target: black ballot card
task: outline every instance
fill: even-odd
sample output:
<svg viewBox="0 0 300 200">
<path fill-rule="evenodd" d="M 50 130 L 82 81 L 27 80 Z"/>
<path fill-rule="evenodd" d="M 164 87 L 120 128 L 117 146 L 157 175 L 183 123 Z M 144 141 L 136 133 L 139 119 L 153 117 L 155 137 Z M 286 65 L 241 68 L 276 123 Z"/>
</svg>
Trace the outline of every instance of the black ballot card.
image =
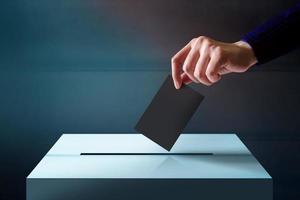
<svg viewBox="0 0 300 200">
<path fill-rule="evenodd" d="M 188 86 L 184 85 L 178 90 L 174 87 L 173 81 L 171 76 L 169 75 L 164 82 L 157 93 L 152 100 L 150 104 L 145 111 L 135 127 L 136 131 L 141 133 L 147 137 L 167 150 L 170 151 L 173 146 L 190 119 L 193 115 L 204 98 L 205 97 Z"/>
</svg>

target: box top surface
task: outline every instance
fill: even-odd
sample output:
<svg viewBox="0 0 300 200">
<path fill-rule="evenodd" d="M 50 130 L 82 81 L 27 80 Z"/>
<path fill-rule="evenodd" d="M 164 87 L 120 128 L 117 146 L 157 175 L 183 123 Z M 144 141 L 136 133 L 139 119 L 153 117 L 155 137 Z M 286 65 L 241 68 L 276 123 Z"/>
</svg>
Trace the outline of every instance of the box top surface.
<svg viewBox="0 0 300 200">
<path fill-rule="evenodd" d="M 249 150 L 246 147 L 235 134 L 181 134 L 177 141 L 170 152 L 164 149 L 146 137 L 140 134 L 64 134 L 49 151 L 47 155 L 64 155 L 62 154 L 71 155 L 79 155 L 82 153 L 164 153 L 168 154 L 177 153 L 202 153 L 225 154 L 250 154 Z"/>
<path fill-rule="evenodd" d="M 170 152 L 165 150 L 142 135 L 138 134 L 64 134 L 56 143 L 31 173 L 27 179 L 42 178 L 80 178 L 113 179 L 132 178 L 155 179 L 271 179 L 269 175 L 252 155 L 235 134 L 182 134 Z M 79 155 L 82 153 L 98 153 L 102 155 Z"/>
</svg>

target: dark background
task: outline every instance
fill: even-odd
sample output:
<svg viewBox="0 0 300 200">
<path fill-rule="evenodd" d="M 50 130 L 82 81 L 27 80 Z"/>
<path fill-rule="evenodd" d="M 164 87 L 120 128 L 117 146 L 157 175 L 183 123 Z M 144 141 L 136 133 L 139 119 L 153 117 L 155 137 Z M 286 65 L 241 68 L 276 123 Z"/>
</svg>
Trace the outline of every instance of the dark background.
<svg viewBox="0 0 300 200">
<path fill-rule="evenodd" d="M 297 3 L 292 0 L 254 0 L 250 1 L 238 0 L 219 1 L 215 0 L 46 0 L 13 0 L 0 2 L 0 143 L 1 147 L 0 180 L 0 200 L 25 199 L 25 178 L 42 158 L 62 133 L 132 132 L 135 124 L 147 105 L 170 70 L 170 57 L 186 43 L 194 37 L 205 35 L 228 42 L 235 42 L 245 33 L 275 14 Z M 300 193 L 300 124 L 300 54 L 299 50 L 262 66 L 258 66 L 244 74 L 228 75 L 213 87 L 193 86 L 207 97 L 184 132 L 232 132 L 236 132 L 274 179 L 274 199 L 300 199 Z"/>
</svg>

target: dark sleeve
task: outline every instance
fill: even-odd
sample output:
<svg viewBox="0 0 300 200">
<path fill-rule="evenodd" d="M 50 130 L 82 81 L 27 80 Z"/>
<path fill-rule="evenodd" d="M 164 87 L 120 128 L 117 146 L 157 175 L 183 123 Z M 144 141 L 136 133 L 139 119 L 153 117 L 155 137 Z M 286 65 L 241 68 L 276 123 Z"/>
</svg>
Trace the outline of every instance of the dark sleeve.
<svg viewBox="0 0 300 200">
<path fill-rule="evenodd" d="M 300 43 L 300 2 L 296 6 L 289 9 L 281 14 L 277 16 L 272 18 L 263 24 L 259 26 L 245 35 L 242 40 L 248 43 L 252 48 L 257 59 L 259 64 L 265 63 L 290 51 L 298 47 Z"/>
</svg>

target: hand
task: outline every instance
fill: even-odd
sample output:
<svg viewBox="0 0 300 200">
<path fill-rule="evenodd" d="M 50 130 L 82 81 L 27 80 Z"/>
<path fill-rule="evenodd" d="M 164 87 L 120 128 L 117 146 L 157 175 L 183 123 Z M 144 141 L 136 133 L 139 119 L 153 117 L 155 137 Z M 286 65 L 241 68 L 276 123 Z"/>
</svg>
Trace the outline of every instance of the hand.
<svg viewBox="0 0 300 200">
<path fill-rule="evenodd" d="M 183 83 L 188 85 L 190 82 L 201 83 L 209 86 L 219 81 L 222 75 L 234 72 L 239 73 L 247 71 L 249 68 L 257 62 L 255 56 L 251 47 L 248 43 L 241 41 L 234 43 L 226 43 L 214 40 L 203 36 L 201 36 L 192 40 L 172 58 L 172 75 L 176 89 L 179 89 Z"/>
</svg>

